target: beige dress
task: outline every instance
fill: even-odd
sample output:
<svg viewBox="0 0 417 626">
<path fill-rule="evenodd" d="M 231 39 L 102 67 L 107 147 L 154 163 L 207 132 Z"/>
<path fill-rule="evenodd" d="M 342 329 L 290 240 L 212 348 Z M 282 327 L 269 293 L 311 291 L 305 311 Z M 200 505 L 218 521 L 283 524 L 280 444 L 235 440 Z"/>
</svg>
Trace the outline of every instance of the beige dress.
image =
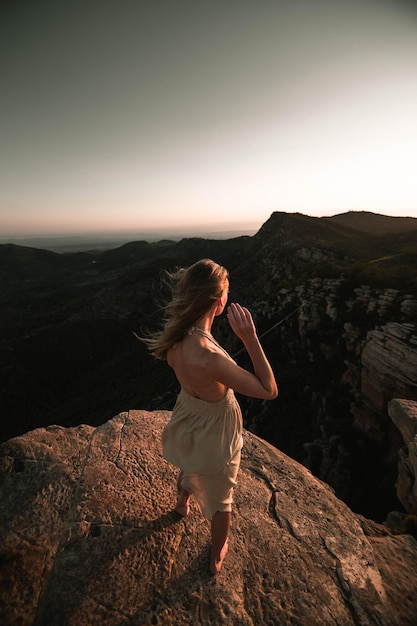
<svg viewBox="0 0 417 626">
<path fill-rule="evenodd" d="M 218 511 L 231 511 L 232 497 L 240 462 L 241 449 L 243 444 L 242 435 L 243 428 L 241 411 L 232 389 L 228 389 L 223 399 L 217 402 L 207 402 L 190 395 L 181 389 L 173 410 L 172 416 L 162 435 L 163 455 L 168 461 L 181 469 L 179 481 L 181 487 L 193 494 L 204 516 L 209 520 Z"/>
</svg>

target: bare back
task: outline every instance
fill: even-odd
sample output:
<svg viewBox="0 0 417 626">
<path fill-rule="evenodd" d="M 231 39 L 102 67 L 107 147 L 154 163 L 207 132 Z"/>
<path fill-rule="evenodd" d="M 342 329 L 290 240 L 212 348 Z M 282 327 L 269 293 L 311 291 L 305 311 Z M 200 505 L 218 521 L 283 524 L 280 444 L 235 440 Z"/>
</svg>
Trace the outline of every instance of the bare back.
<svg viewBox="0 0 417 626">
<path fill-rule="evenodd" d="M 192 396 L 208 402 L 218 402 L 224 397 L 227 391 L 227 386 L 216 380 L 213 375 L 213 363 L 219 359 L 228 359 L 228 357 L 207 338 L 194 334 L 188 335 L 187 333 L 182 341 L 178 342 L 168 350 L 167 359 L 168 364 L 172 367 L 178 380 L 185 392 Z"/>
</svg>

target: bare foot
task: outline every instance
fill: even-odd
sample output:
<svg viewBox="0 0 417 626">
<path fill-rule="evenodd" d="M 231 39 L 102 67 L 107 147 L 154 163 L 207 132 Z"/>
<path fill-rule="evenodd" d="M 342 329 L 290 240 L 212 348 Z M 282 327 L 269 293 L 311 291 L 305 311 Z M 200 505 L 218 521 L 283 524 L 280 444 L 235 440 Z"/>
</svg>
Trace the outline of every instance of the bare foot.
<svg viewBox="0 0 417 626">
<path fill-rule="evenodd" d="M 228 549 L 228 541 L 226 540 L 225 544 L 224 544 L 222 549 L 218 558 L 211 554 L 210 563 L 210 570 L 213 575 L 215 575 L 220 572 L 222 565 L 227 553 Z"/>
<path fill-rule="evenodd" d="M 182 488 L 179 494 L 177 502 L 175 509 L 175 510 L 179 515 L 183 516 L 187 516 L 189 512 L 189 503 L 190 493 L 186 491 Z"/>
</svg>

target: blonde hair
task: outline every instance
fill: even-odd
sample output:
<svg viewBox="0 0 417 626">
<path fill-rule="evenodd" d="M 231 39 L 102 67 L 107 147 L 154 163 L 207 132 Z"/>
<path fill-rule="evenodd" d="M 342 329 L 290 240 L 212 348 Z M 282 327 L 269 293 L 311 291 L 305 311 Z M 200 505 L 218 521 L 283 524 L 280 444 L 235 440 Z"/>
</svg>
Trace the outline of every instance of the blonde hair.
<svg viewBox="0 0 417 626">
<path fill-rule="evenodd" d="M 223 267 L 210 259 L 203 259 L 186 268 L 180 268 L 175 273 L 165 272 L 171 289 L 172 297 L 165 307 L 164 326 L 162 330 L 150 337 L 142 338 L 154 356 L 159 359 L 166 360 L 168 349 L 183 338 L 184 334 L 204 315 L 208 312 L 213 305 L 222 295 L 229 272 Z"/>
</svg>

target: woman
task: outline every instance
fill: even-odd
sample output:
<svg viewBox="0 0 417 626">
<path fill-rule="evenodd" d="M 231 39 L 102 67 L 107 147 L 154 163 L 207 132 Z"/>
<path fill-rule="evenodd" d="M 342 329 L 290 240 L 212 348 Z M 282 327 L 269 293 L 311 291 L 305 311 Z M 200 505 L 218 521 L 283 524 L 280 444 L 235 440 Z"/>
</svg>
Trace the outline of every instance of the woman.
<svg viewBox="0 0 417 626">
<path fill-rule="evenodd" d="M 227 318 L 233 331 L 243 342 L 253 364 L 254 374 L 239 367 L 211 335 L 211 329 L 214 318 L 222 313 L 227 303 L 229 283 L 227 270 L 210 259 L 202 259 L 187 269 L 181 269 L 170 277 L 173 283 L 172 298 L 166 308 L 165 326 L 161 332 L 146 341 L 155 357 L 166 360 L 173 369 L 181 387 L 171 418 L 163 433 L 163 454 L 167 460 L 180 468 L 176 512 L 184 516 L 189 513 L 189 497 L 193 494 L 204 516 L 211 521 L 211 535 L 210 570 L 214 575 L 219 572 L 227 552 L 227 543 L 231 522 L 232 495 L 239 467 L 242 444 L 242 417 L 233 391 L 256 398 L 273 399 L 277 397 L 278 391 L 273 372 L 260 344 L 250 312 L 238 304 L 232 303 L 227 310 Z"/>
</svg>

